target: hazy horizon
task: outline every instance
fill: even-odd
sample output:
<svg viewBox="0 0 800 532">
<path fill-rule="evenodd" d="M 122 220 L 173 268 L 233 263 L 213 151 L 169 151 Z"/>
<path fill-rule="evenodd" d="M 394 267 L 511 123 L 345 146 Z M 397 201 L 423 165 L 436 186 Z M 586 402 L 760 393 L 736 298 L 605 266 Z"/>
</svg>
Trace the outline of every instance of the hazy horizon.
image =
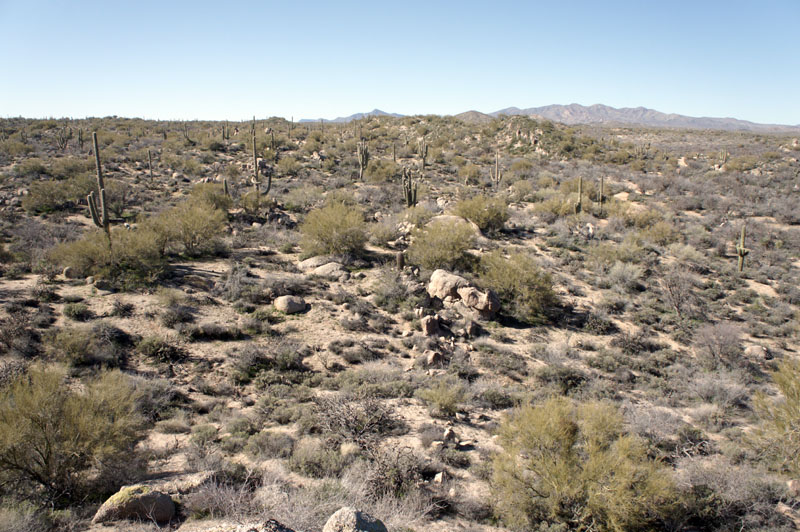
<svg viewBox="0 0 800 532">
<path fill-rule="evenodd" d="M 571 103 L 651 109 L 695 117 L 734 118 L 758 123 L 800 125 L 800 111 L 792 90 L 799 82 L 793 25 L 800 14 L 800 3 L 790 1 L 645 4 L 573 2 L 567 5 L 463 2 L 456 4 L 412 2 L 397 6 L 356 2 L 287 4 L 245 2 L 223 8 L 209 2 L 131 3 L 20 1 L 0 0 L 0 15 L 9 45 L 0 51 L 4 74 L 0 83 L 0 116 L 41 118 L 121 116 L 168 120 L 235 120 L 273 116 L 298 119 L 334 118 L 377 109 L 392 113 L 452 115 L 471 110 L 489 113 L 512 106 L 522 108 Z"/>
</svg>

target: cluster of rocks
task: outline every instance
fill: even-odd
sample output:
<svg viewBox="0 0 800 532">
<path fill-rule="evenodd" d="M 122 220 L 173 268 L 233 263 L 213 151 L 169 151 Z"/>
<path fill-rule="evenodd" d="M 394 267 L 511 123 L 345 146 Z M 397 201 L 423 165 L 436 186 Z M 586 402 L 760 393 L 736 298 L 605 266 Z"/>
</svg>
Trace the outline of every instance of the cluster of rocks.
<svg viewBox="0 0 800 532">
<path fill-rule="evenodd" d="M 97 511 L 92 521 L 95 525 L 118 521 L 131 520 L 152 522 L 161 525 L 173 522 L 177 516 L 175 503 L 169 495 L 145 485 L 136 485 L 123 488 L 104 503 Z M 382 521 L 366 513 L 351 507 L 343 507 L 330 516 L 323 529 L 323 532 L 389 532 Z M 262 523 L 243 525 L 235 527 L 217 527 L 207 532 L 298 532 L 272 519 Z"/>
</svg>

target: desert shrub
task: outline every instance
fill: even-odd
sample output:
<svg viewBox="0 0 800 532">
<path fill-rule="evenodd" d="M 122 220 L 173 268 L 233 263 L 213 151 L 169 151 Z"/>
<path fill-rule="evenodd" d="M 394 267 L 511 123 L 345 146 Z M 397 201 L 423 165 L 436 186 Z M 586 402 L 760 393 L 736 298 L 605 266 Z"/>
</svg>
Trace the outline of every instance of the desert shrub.
<svg viewBox="0 0 800 532">
<path fill-rule="evenodd" d="M 302 441 L 295 447 L 294 451 L 287 464 L 290 470 L 314 478 L 336 477 L 342 472 L 349 462 L 349 458 L 340 453 L 338 449 L 328 446 L 317 440 L 306 439 Z"/>
<path fill-rule="evenodd" d="M 413 240 L 407 251 L 409 262 L 431 270 L 441 268 L 450 270 L 467 265 L 468 259 L 466 251 L 473 246 L 475 239 L 474 231 L 468 224 L 455 221 L 435 221 L 422 230 L 415 230 L 413 234 Z"/>
<path fill-rule="evenodd" d="M 383 401 L 373 397 L 359 398 L 338 395 L 331 397 L 321 397 L 316 402 L 317 406 L 316 413 L 318 424 L 325 434 L 337 437 L 344 442 L 352 442 L 364 449 L 373 448 L 383 436 L 392 433 L 397 433 L 398 429 L 402 426 L 390 407 Z"/>
<path fill-rule="evenodd" d="M 253 435 L 249 438 L 246 446 L 245 451 L 252 456 L 260 459 L 279 458 L 288 458 L 292 455 L 296 441 L 289 434 L 281 432 L 264 431 Z"/>
<path fill-rule="evenodd" d="M 464 384 L 460 380 L 453 378 L 441 378 L 426 388 L 417 390 L 416 396 L 423 401 L 430 407 L 432 415 L 439 417 L 454 417 L 459 410 L 461 406 L 467 399 L 467 390 Z"/>
<path fill-rule="evenodd" d="M 230 196 L 226 194 L 223 185 L 214 183 L 201 183 L 194 186 L 191 191 L 191 196 L 192 200 L 204 204 L 211 205 L 215 209 L 226 211 L 232 207 L 232 200 Z"/>
<path fill-rule="evenodd" d="M 118 367 L 123 365 L 127 355 L 128 347 L 131 341 L 129 335 L 117 328 L 104 323 L 99 323 L 95 326 L 69 327 L 60 329 L 51 334 L 48 339 L 48 351 L 57 359 L 73 367 L 91 366 Z"/>
<path fill-rule="evenodd" d="M 800 434 L 796 428 L 800 423 L 800 361 L 786 360 L 781 362 L 772 374 L 772 378 L 779 391 L 779 397 L 770 397 L 761 392 L 754 397 L 753 406 L 761 422 L 757 432 L 758 440 L 760 445 L 781 471 L 787 472 L 794 477 L 800 476 Z"/>
<path fill-rule="evenodd" d="M 502 309 L 510 315 L 521 321 L 532 324 L 545 322 L 558 305 L 558 298 L 553 290 L 551 276 L 543 271 L 532 257 L 523 253 L 513 253 L 506 259 L 499 250 L 481 256 L 479 275 L 480 283 L 497 294 L 502 304 Z"/>
<path fill-rule="evenodd" d="M 666 520 L 676 500 L 675 490 L 670 477 L 660 464 L 648 458 L 646 447 L 640 439 L 623 432 L 623 418 L 613 406 L 596 402 L 580 404 L 564 398 L 553 398 L 540 405 L 523 407 L 504 420 L 500 429 L 500 442 L 504 450 L 494 458 L 492 482 L 496 513 L 510 526 L 530 529 L 540 523 L 565 526 L 571 529 L 590 528 L 603 531 L 618 531 L 657 528 Z"/>
<path fill-rule="evenodd" d="M 477 184 L 479 181 L 481 176 L 480 167 L 476 165 L 470 163 L 461 167 L 458 172 L 459 176 L 463 179 L 465 184 Z"/>
<path fill-rule="evenodd" d="M 21 356 L 27 358 L 32 357 L 39 352 L 39 335 L 33 326 L 32 316 L 26 311 L 20 309 L 13 312 L 9 311 L 7 316 L 0 318 L 0 353 L 5 352 Z"/>
<path fill-rule="evenodd" d="M 455 214 L 465 218 L 473 222 L 483 231 L 490 233 L 494 233 L 501 230 L 504 224 L 509 218 L 508 208 L 504 199 L 480 195 L 470 199 L 466 199 L 457 203 L 455 207 Z"/>
<path fill-rule="evenodd" d="M 366 180 L 371 183 L 385 183 L 391 181 L 400 174 L 400 169 L 398 165 L 391 160 L 381 159 L 372 159 L 369 163 L 365 173 Z"/>
<path fill-rule="evenodd" d="M 536 374 L 536 379 L 543 384 L 553 386 L 563 395 L 568 395 L 575 392 L 583 386 L 587 379 L 587 375 L 582 371 L 576 368 L 560 364 L 551 364 L 537 369 Z"/>
<path fill-rule="evenodd" d="M 741 365 L 742 348 L 741 343 L 741 331 L 739 327 L 729 322 L 721 322 L 721 323 L 705 325 L 696 331 L 694 338 L 694 342 L 706 367 L 715 368 L 720 365 L 729 366 Z"/>
<path fill-rule="evenodd" d="M 277 165 L 277 170 L 280 175 L 285 175 L 294 176 L 298 173 L 301 168 L 300 164 L 294 157 L 290 156 L 285 156 L 280 159 Z"/>
<path fill-rule="evenodd" d="M 624 293 L 627 292 L 631 293 L 637 291 L 643 288 L 642 281 L 644 274 L 644 269 L 641 265 L 617 261 L 609 269 L 607 278 L 610 285 L 620 292 Z"/>
<path fill-rule="evenodd" d="M 106 493 L 89 489 L 94 479 L 89 473 L 91 468 L 110 469 L 130 458 L 141 435 L 142 419 L 136 409 L 136 396 L 126 376 L 118 372 L 104 373 L 88 384 L 83 392 L 78 392 L 67 386 L 62 373 L 37 367 L 0 392 L 0 475 L 5 486 L 12 486 L 21 493 L 38 494 L 59 506 L 86 496 L 102 496 Z M 127 480 L 117 476 L 117 486 Z"/>
<path fill-rule="evenodd" d="M 176 362 L 182 360 L 186 355 L 184 350 L 165 339 L 157 336 L 147 336 L 140 339 L 136 346 L 136 351 L 140 354 L 151 360 L 167 363 Z"/>
<path fill-rule="evenodd" d="M 387 448 L 371 454 L 371 460 L 366 471 L 365 477 L 368 495 L 375 500 L 384 497 L 404 498 L 415 491 L 421 482 L 424 471 L 424 461 L 410 449 L 403 446 L 403 448 Z"/>
<path fill-rule="evenodd" d="M 322 208 L 310 212 L 301 226 L 302 238 L 301 245 L 306 255 L 316 255 L 329 253 L 336 254 L 357 254 L 361 252 L 368 238 L 364 218 L 360 210 L 337 202 L 333 202 Z"/>
<path fill-rule="evenodd" d="M 682 458 L 677 465 L 677 480 L 683 494 L 680 514 L 689 526 L 700 526 L 708 530 L 720 531 L 737 530 L 753 530 L 788 531 L 794 528 L 787 517 L 778 510 L 778 502 L 785 498 L 783 483 L 770 475 L 747 464 L 733 464 L 723 456 L 717 455 L 709 457 L 699 456 Z"/>
<path fill-rule="evenodd" d="M 63 307 L 63 311 L 64 316 L 72 320 L 79 321 L 89 321 L 94 315 L 94 314 L 85 303 L 68 303 Z"/>
<path fill-rule="evenodd" d="M 61 267 L 70 267 L 76 276 L 83 277 L 93 275 L 107 278 L 117 281 L 142 282 L 155 280 L 162 272 L 164 265 L 161 250 L 151 232 L 142 230 L 128 231 L 122 228 L 113 228 L 112 233 L 112 247 L 109 247 L 105 233 L 98 229 L 86 233 L 82 239 L 58 245 L 49 253 L 49 260 Z"/>
<path fill-rule="evenodd" d="M 201 255 L 214 250 L 218 239 L 224 230 L 227 219 L 225 212 L 215 208 L 210 204 L 203 201 L 185 201 L 159 216 L 165 217 L 162 228 L 167 231 L 166 237 L 170 241 L 182 245 L 184 251 L 191 256 Z"/>
<path fill-rule="evenodd" d="M 286 195 L 282 197 L 284 204 L 288 210 L 295 212 L 302 212 L 312 207 L 322 199 L 323 195 L 323 190 L 317 186 L 305 186 L 291 189 Z"/>
</svg>

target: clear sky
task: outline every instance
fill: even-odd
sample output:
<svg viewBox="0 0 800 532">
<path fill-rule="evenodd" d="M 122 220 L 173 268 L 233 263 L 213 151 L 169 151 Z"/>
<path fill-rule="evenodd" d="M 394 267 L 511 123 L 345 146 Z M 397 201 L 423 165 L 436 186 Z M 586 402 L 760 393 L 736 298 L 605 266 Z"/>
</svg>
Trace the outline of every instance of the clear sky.
<svg viewBox="0 0 800 532">
<path fill-rule="evenodd" d="M 472 109 L 490 113 L 503 108 L 575 103 L 647 108 L 695 116 L 733 117 L 767 123 L 800 124 L 800 0 L 705 1 L 637 0 L 517 2 L 501 1 L 253 1 L 0 0 L 0 116 L 75 117 L 115 115 L 165 119 L 243 119 L 249 117 L 331 118 L 379 108 L 387 112 L 453 114 Z"/>
</svg>

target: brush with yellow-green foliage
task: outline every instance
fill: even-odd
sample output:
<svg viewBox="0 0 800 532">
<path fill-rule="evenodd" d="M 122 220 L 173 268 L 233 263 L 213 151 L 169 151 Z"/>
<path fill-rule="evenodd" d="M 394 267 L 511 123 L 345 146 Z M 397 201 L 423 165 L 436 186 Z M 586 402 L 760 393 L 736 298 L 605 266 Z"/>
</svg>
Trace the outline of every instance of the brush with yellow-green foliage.
<svg viewBox="0 0 800 532">
<path fill-rule="evenodd" d="M 103 373 L 79 392 L 69 387 L 62 371 L 33 367 L 30 371 L 3 389 L 0 395 L 0 483 L 7 488 L 13 488 L 18 495 L 40 497 L 58 506 L 80 499 L 93 493 L 99 478 L 130 458 L 134 448 L 141 436 L 142 420 L 136 405 L 137 396 L 127 377 L 119 371 Z M 116 478 L 117 485 L 128 479 Z M 119 486 L 106 486 L 112 490 Z"/>
<path fill-rule="evenodd" d="M 545 322 L 551 316 L 558 306 L 558 299 L 553 289 L 553 284 L 550 275 L 541 269 L 535 260 L 527 254 L 517 252 L 505 257 L 499 250 L 481 256 L 479 275 L 481 284 L 495 292 L 501 301 L 504 312 L 523 322 L 534 324 Z"/>
<path fill-rule="evenodd" d="M 475 232 L 468 222 L 462 221 L 436 220 L 427 225 L 424 229 L 416 229 L 412 234 L 413 240 L 407 251 L 409 262 L 431 270 L 442 268 L 449 270 L 465 267 L 469 261 L 467 251 L 475 244 Z"/>
<path fill-rule="evenodd" d="M 771 398 L 761 393 L 755 395 L 754 408 L 762 423 L 756 432 L 757 444 L 765 450 L 765 454 L 772 459 L 779 469 L 795 478 L 800 476 L 800 420 L 800 361 L 782 361 L 772 376 L 780 394 L 779 398 Z"/>
<path fill-rule="evenodd" d="M 362 251 L 368 238 L 365 221 L 362 213 L 357 207 L 347 205 L 343 202 L 333 201 L 324 207 L 310 212 L 300 228 L 302 235 L 301 246 L 305 255 L 310 256 L 325 254 L 357 254 Z"/>
<path fill-rule="evenodd" d="M 625 531 L 659 529 L 676 503 L 676 491 L 667 468 L 647 457 L 647 449 L 641 440 L 624 432 L 622 415 L 611 405 L 599 402 L 579 403 L 557 396 L 540 405 L 523 407 L 504 420 L 500 430 L 500 443 L 504 449 L 494 459 L 492 483 L 496 513 L 511 527 L 530 530 L 542 525 L 566 526 L 568 530 Z"/>
<path fill-rule="evenodd" d="M 495 233 L 501 230 L 509 217 L 508 208 L 505 200 L 500 198 L 494 198 L 483 195 L 479 195 L 472 198 L 463 200 L 458 203 L 455 208 L 455 214 L 463 217 L 475 223 L 482 231 L 490 233 Z"/>
</svg>

